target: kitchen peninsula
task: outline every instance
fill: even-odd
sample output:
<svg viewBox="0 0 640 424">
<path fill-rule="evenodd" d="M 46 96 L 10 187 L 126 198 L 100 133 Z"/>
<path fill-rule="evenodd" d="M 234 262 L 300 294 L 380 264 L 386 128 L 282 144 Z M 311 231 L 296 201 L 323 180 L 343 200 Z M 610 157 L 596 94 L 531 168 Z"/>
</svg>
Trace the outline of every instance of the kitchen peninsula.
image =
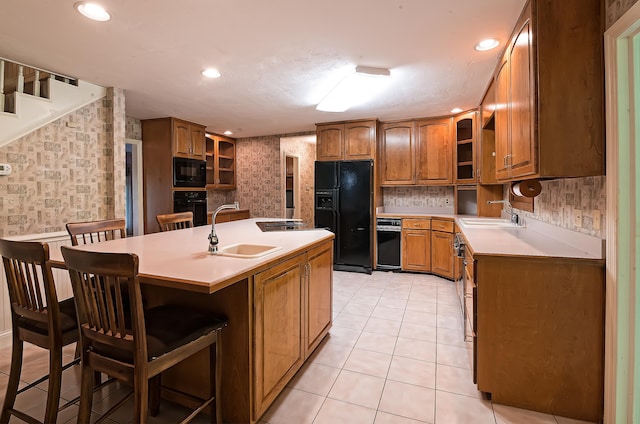
<svg viewBox="0 0 640 424">
<path fill-rule="evenodd" d="M 209 228 L 205 226 L 121 239 L 78 247 L 87 250 L 106 252 L 132 252 L 139 256 L 139 274 L 146 306 L 164 303 L 177 303 L 205 309 L 228 317 L 229 325 L 222 333 L 223 365 L 223 385 L 222 400 L 224 422 L 255 423 L 329 331 L 332 319 L 332 288 L 333 234 L 325 230 L 261 232 L 255 218 L 216 225 L 220 249 L 240 243 L 278 246 L 278 250 L 263 256 L 241 258 L 207 253 Z M 203 376 L 208 375 L 208 353 L 203 351 L 187 363 L 180 363 L 162 376 L 163 397 L 180 402 L 188 401 L 175 390 L 200 395 L 210 390 Z M 59 250 L 50 255 L 57 266 L 64 266 Z"/>
</svg>

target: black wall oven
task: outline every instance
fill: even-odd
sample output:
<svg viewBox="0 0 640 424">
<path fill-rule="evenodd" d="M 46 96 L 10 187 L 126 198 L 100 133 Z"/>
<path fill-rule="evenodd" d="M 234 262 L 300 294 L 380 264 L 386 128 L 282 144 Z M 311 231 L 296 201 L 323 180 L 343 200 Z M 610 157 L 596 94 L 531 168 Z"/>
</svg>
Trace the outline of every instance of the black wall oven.
<svg viewBox="0 0 640 424">
<path fill-rule="evenodd" d="M 191 211 L 193 215 L 194 226 L 207 225 L 207 191 L 174 191 L 174 213 Z"/>
<path fill-rule="evenodd" d="M 204 188 L 206 185 L 206 162 L 202 160 L 178 157 L 173 157 L 173 187 L 185 187 Z"/>
</svg>

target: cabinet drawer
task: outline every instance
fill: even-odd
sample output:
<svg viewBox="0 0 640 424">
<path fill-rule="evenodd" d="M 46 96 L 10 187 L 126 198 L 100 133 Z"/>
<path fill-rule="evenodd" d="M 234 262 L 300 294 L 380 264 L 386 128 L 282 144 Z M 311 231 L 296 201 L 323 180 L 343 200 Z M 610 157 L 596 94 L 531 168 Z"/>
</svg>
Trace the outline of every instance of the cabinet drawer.
<svg viewBox="0 0 640 424">
<path fill-rule="evenodd" d="M 452 221 L 448 221 L 433 219 L 431 223 L 431 229 L 436 231 L 440 231 L 453 233 L 454 229 L 454 224 Z"/>
<path fill-rule="evenodd" d="M 405 229 L 430 229 L 431 227 L 431 220 L 429 219 L 403 219 L 402 222 L 402 228 Z"/>
</svg>

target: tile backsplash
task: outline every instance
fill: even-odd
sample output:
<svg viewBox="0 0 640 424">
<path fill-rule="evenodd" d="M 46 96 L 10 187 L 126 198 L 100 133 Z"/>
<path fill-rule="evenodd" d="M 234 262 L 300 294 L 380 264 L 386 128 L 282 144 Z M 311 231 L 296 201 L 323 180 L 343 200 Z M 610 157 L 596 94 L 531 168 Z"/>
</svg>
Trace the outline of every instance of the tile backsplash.
<svg viewBox="0 0 640 424">
<path fill-rule="evenodd" d="M 422 208 L 453 208 L 454 200 L 454 188 L 451 186 L 431 186 L 427 187 L 419 186 L 413 186 L 409 187 L 383 187 L 383 204 L 385 208 L 413 208 L 417 207 Z"/>
</svg>

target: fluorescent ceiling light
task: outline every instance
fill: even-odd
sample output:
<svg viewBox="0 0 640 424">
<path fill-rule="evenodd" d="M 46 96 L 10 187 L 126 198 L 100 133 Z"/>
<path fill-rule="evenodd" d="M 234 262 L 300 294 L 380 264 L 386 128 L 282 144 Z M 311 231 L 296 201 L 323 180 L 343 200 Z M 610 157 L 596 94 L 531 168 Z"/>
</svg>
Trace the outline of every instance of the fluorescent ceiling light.
<svg viewBox="0 0 640 424">
<path fill-rule="evenodd" d="M 213 68 L 208 68 L 202 71 L 202 75 L 208 78 L 219 78 L 221 75 L 219 71 Z"/>
<path fill-rule="evenodd" d="M 450 112 L 454 114 L 456 114 L 462 112 L 462 109 L 457 107 L 455 108 L 453 108 Z"/>
<path fill-rule="evenodd" d="M 354 71 L 345 77 L 316 107 L 317 110 L 331 112 L 343 112 L 351 107 L 365 102 L 376 95 L 388 82 L 390 75 L 389 69 L 357 66 Z"/>
<path fill-rule="evenodd" d="M 481 41 L 475 46 L 475 50 L 480 51 L 485 51 L 490 50 L 498 46 L 499 45 L 499 41 L 495 39 L 491 38 L 490 39 L 486 39 Z"/>
<path fill-rule="evenodd" d="M 226 132 L 225 130 L 223 134 L 226 135 L 232 135 L 233 133 L 232 131 L 228 130 Z"/>
<path fill-rule="evenodd" d="M 110 20 L 111 16 L 103 7 L 99 5 L 94 3 L 84 2 L 77 2 L 74 6 L 81 14 L 90 19 L 98 21 L 106 21 Z"/>
</svg>

